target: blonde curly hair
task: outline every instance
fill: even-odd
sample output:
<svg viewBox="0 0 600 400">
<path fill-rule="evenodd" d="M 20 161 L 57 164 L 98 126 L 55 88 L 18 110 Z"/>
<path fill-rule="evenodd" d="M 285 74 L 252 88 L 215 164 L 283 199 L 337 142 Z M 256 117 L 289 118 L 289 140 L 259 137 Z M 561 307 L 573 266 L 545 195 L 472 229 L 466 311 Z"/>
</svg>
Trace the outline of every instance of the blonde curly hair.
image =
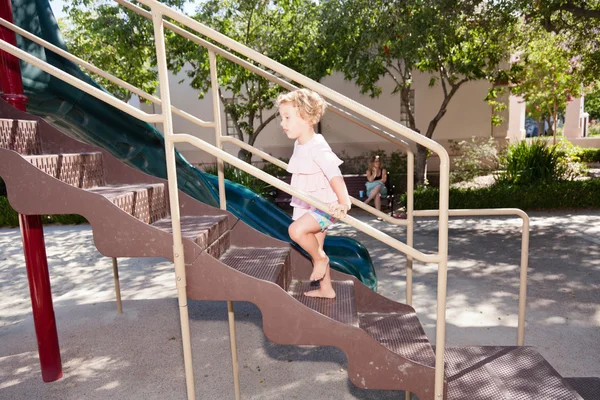
<svg viewBox="0 0 600 400">
<path fill-rule="evenodd" d="M 320 121 L 324 114 L 327 106 L 324 99 L 317 93 L 308 89 L 299 89 L 294 91 L 280 94 L 275 102 L 278 108 L 281 104 L 288 103 L 292 104 L 298 111 L 301 118 L 309 122 L 313 125 L 317 124 Z"/>
</svg>

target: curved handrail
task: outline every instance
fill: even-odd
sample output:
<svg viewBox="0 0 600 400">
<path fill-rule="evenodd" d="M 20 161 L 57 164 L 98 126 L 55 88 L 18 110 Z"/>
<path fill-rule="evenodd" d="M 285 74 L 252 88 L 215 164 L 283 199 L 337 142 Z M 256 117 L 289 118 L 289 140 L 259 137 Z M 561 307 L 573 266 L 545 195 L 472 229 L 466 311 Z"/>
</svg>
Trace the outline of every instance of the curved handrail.
<svg viewBox="0 0 600 400">
<path fill-rule="evenodd" d="M 298 191 L 288 184 L 222 150 L 221 150 L 197 137 L 187 134 L 176 134 L 172 136 L 175 143 L 186 142 L 192 144 L 209 153 L 242 170 L 251 174 L 275 187 L 292 195 L 303 201 L 308 203 L 317 208 L 327 212 L 328 205 L 302 192 Z M 424 262 L 439 262 L 439 254 L 426 254 L 414 249 L 384 233 L 346 214 L 341 220 L 363 232 L 404 253 Z"/>
<path fill-rule="evenodd" d="M 5 20 L 0 17 L 0 25 L 11 30 L 45 48 L 52 51 L 70 61 L 75 63 L 125 89 L 160 106 L 163 102 L 158 98 L 132 85 L 113 75 L 102 70 L 80 58 L 52 44 Z M 269 80 L 290 90 L 294 90 L 298 87 L 224 50 L 182 29 L 171 23 L 165 22 L 165 27 L 223 56 L 232 61 L 257 73 Z M 366 124 L 353 115 L 333 105 L 329 104 L 333 111 L 357 125 L 389 140 L 411 153 L 410 147 L 404 142 L 395 138 L 386 137 L 387 133 L 373 126 Z M 381 218 L 391 224 L 399 226 L 406 226 L 410 223 L 406 220 L 399 220 L 391 217 L 357 199 L 350 197 L 352 204 L 368 212 Z M 230 142 L 260 157 L 285 169 L 286 168 L 272 160 L 278 160 L 246 143 L 230 137 L 222 137 L 221 142 Z M 210 128 L 215 126 L 215 122 L 204 121 L 171 105 L 172 112 L 201 127 Z M 120 4 L 150 19 L 152 18 L 151 13 L 125 0 L 115 0 Z"/>
<path fill-rule="evenodd" d="M 503 216 L 512 215 L 520 217 L 523 223 L 522 228 L 521 258 L 520 262 L 519 295 L 518 325 L 517 330 L 517 345 L 524 346 L 525 317 L 526 309 L 527 271 L 528 267 L 529 247 L 529 235 L 530 219 L 527 213 L 520 209 L 513 208 L 497 209 L 449 209 L 449 216 Z M 414 210 L 413 215 L 417 217 L 434 217 L 439 215 L 439 210 Z M 407 279 L 407 286 L 409 284 Z"/>
<path fill-rule="evenodd" d="M 165 20 L 164 26 L 170 30 L 191 41 L 198 44 L 230 61 L 235 63 L 245 68 L 282 87 L 291 91 L 298 89 L 299 87 L 245 60 L 195 35 Z M 396 144 L 406 150 L 410 150 L 409 144 L 402 140 L 374 126 L 367 124 L 352 114 L 328 102 L 328 107 L 336 114 L 367 130 Z M 152 21 L 151 13 L 136 5 L 127 0 L 114 0 L 118 3 Z"/>
<path fill-rule="evenodd" d="M 309 78 L 286 66 L 271 59 L 256 51 L 181 13 L 155 0 L 137 0 L 142 4 L 146 5 L 156 12 L 182 24 L 236 52 L 243 55 L 300 84 L 343 106 L 356 113 L 370 119 L 410 140 L 427 148 L 439 155 L 441 160 L 449 162 L 448 153 L 442 145 L 414 131 L 391 119 L 380 114 L 357 102 Z M 387 133 L 392 138 L 403 140 L 394 133 Z M 124 4 L 123 0 L 115 0 L 122 4 Z"/>
<path fill-rule="evenodd" d="M 292 80 L 310 89 L 360 115 L 367 118 L 392 131 L 375 133 L 393 142 L 404 143 L 402 137 L 409 139 L 431 150 L 440 157 L 439 224 L 438 253 L 434 255 L 426 255 L 348 216 L 344 218 L 350 225 L 374 237 L 381 235 L 380 240 L 410 256 L 426 262 L 438 262 L 437 321 L 436 337 L 435 386 L 434 390 L 440 398 L 443 391 L 447 270 L 448 235 L 449 159 L 447 151 L 438 143 L 320 84 L 273 60 L 166 6 L 155 0 L 137 0 L 141 3 L 151 8 L 154 28 L 159 74 L 161 85 L 161 100 L 164 105 L 160 114 L 147 114 L 56 68 L 32 56 L 5 42 L 0 41 L 0 48 L 13 55 L 34 65 L 48 73 L 111 105 L 146 122 L 162 122 L 165 127 L 165 142 L 170 191 L 174 239 L 175 268 L 180 305 L 185 306 L 185 275 L 184 260 L 177 255 L 182 253 L 181 233 L 179 223 L 178 201 L 174 154 L 174 142 L 187 141 L 228 162 L 317 207 L 326 210 L 325 205 L 310 198 L 304 194 L 296 192 L 288 185 L 216 148 L 211 151 L 205 146 L 212 146 L 191 135 L 173 135 L 171 113 L 172 113 L 166 68 L 164 38 L 165 16 L 174 20 Z M 186 371 L 191 370 L 189 345 L 189 339 L 184 342 L 184 351 L 186 362 Z M 193 395 L 193 384 L 186 378 L 188 385 L 188 395 Z"/>
<path fill-rule="evenodd" d="M 157 105 L 162 105 L 162 101 L 158 98 L 146 92 L 111 74 L 106 72 L 78 57 L 50 43 L 11 23 L 0 17 L 0 25 L 15 32 L 33 42 L 88 70 L 137 95 L 148 100 Z M 199 126 L 210 128 L 214 127 L 214 122 L 204 121 L 171 105 L 171 110 L 176 114 Z"/>
</svg>

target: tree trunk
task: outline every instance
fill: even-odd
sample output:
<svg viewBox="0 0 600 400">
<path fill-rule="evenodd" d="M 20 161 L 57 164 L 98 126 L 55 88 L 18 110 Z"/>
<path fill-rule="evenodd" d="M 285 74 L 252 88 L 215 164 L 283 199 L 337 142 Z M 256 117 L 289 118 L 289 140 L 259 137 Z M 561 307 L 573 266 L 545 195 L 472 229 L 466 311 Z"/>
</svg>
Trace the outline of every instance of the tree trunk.
<svg viewBox="0 0 600 400">
<path fill-rule="evenodd" d="M 247 163 L 251 163 L 252 153 L 244 149 L 240 149 L 238 153 L 238 158 L 243 161 Z"/>
<path fill-rule="evenodd" d="M 420 144 L 417 144 L 416 164 L 415 168 L 416 178 L 416 182 L 417 186 L 425 184 L 426 176 L 426 169 L 427 153 L 428 149 Z"/>
</svg>

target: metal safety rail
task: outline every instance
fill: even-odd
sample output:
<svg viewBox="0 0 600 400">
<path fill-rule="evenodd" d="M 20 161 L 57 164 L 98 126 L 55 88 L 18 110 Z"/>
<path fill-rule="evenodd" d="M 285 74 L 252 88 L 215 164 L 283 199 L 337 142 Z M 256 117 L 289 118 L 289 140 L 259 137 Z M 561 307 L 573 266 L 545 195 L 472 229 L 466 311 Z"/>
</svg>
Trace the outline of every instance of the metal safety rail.
<svg viewBox="0 0 600 400">
<path fill-rule="evenodd" d="M 221 150 L 222 142 L 231 142 L 285 169 L 285 163 L 236 139 L 221 136 L 221 117 L 216 64 L 216 54 L 240 65 L 292 91 L 296 86 L 165 20 L 167 17 L 260 64 L 271 70 L 320 94 L 326 99 L 345 107 L 348 111 L 332 106 L 332 111 L 360 126 L 398 145 L 407 151 L 407 220 L 396 220 L 356 199 L 352 199 L 353 204 L 377 215 L 394 224 L 407 226 L 407 242 L 403 243 L 349 216 L 343 218 L 344 222 L 406 254 L 407 258 L 407 282 L 412 282 L 412 259 L 438 264 L 436 335 L 435 390 L 436 398 L 443 399 L 446 292 L 448 241 L 448 217 L 455 214 L 448 210 L 449 176 L 449 157 L 443 146 L 368 108 L 284 66 L 192 19 L 154 0 L 137 0 L 151 9 L 150 13 L 126 0 L 115 1 L 153 21 L 160 86 L 160 99 L 145 92 L 111 75 L 2 19 L 1 25 L 154 103 L 162 106 L 160 115 L 146 113 L 72 76 L 1 40 L 0 49 L 21 59 L 97 98 L 143 121 L 163 124 L 164 130 L 171 213 L 173 226 L 175 271 L 179 300 L 188 398 L 195 398 L 186 292 L 186 285 L 175 162 L 175 143 L 188 142 L 217 158 L 220 204 L 221 209 L 226 209 L 223 166 L 226 162 L 320 209 L 327 211 L 326 205 L 255 167 Z M 165 27 L 209 49 L 214 117 L 214 122 L 204 121 L 172 106 L 170 99 L 164 35 Z M 440 210 L 414 211 L 414 155 L 404 138 L 420 144 L 437 154 L 440 159 Z M 438 254 L 426 254 L 413 248 L 413 225 L 415 216 L 431 215 L 439 216 Z M 172 114 L 176 114 L 201 127 L 214 128 L 216 133 L 216 147 L 190 134 L 177 134 L 173 133 Z M 236 398 L 239 398 L 239 386 L 233 308 L 229 301 L 228 306 Z M 355 113 L 393 132 L 389 133 L 364 122 L 349 112 Z M 412 283 L 407 292 L 407 304 L 412 302 Z M 524 287 L 521 294 L 524 302 Z"/>
</svg>

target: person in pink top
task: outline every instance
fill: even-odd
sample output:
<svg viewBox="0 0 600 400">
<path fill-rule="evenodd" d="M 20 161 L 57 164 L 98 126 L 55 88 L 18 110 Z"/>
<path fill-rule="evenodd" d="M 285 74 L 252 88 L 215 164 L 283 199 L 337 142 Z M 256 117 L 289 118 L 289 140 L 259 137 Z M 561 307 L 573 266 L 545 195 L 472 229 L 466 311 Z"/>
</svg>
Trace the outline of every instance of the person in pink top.
<svg viewBox="0 0 600 400">
<path fill-rule="evenodd" d="M 320 120 L 325 111 L 326 105 L 322 97 L 316 93 L 307 89 L 301 89 L 278 96 L 277 102 L 282 127 L 288 138 L 295 139 L 294 150 L 287 169 L 292 175 L 291 184 L 294 188 L 327 204 L 329 213 L 322 211 L 299 199 L 292 197 L 293 215 L 294 222 L 289 226 L 289 236 L 311 256 L 313 263 L 311 281 L 320 281 L 320 288 L 303 293 L 308 297 L 335 298 L 335 292 L 331 282 L 329 260 L 323 249 L 323 245 L 327 230 L 336 220 L 344 217 L 351 206 L 349 195 L 339 167 L 342 162 L 333 152 L 322 135 L 314 132 L 314 127 Z"/>
</svg>

